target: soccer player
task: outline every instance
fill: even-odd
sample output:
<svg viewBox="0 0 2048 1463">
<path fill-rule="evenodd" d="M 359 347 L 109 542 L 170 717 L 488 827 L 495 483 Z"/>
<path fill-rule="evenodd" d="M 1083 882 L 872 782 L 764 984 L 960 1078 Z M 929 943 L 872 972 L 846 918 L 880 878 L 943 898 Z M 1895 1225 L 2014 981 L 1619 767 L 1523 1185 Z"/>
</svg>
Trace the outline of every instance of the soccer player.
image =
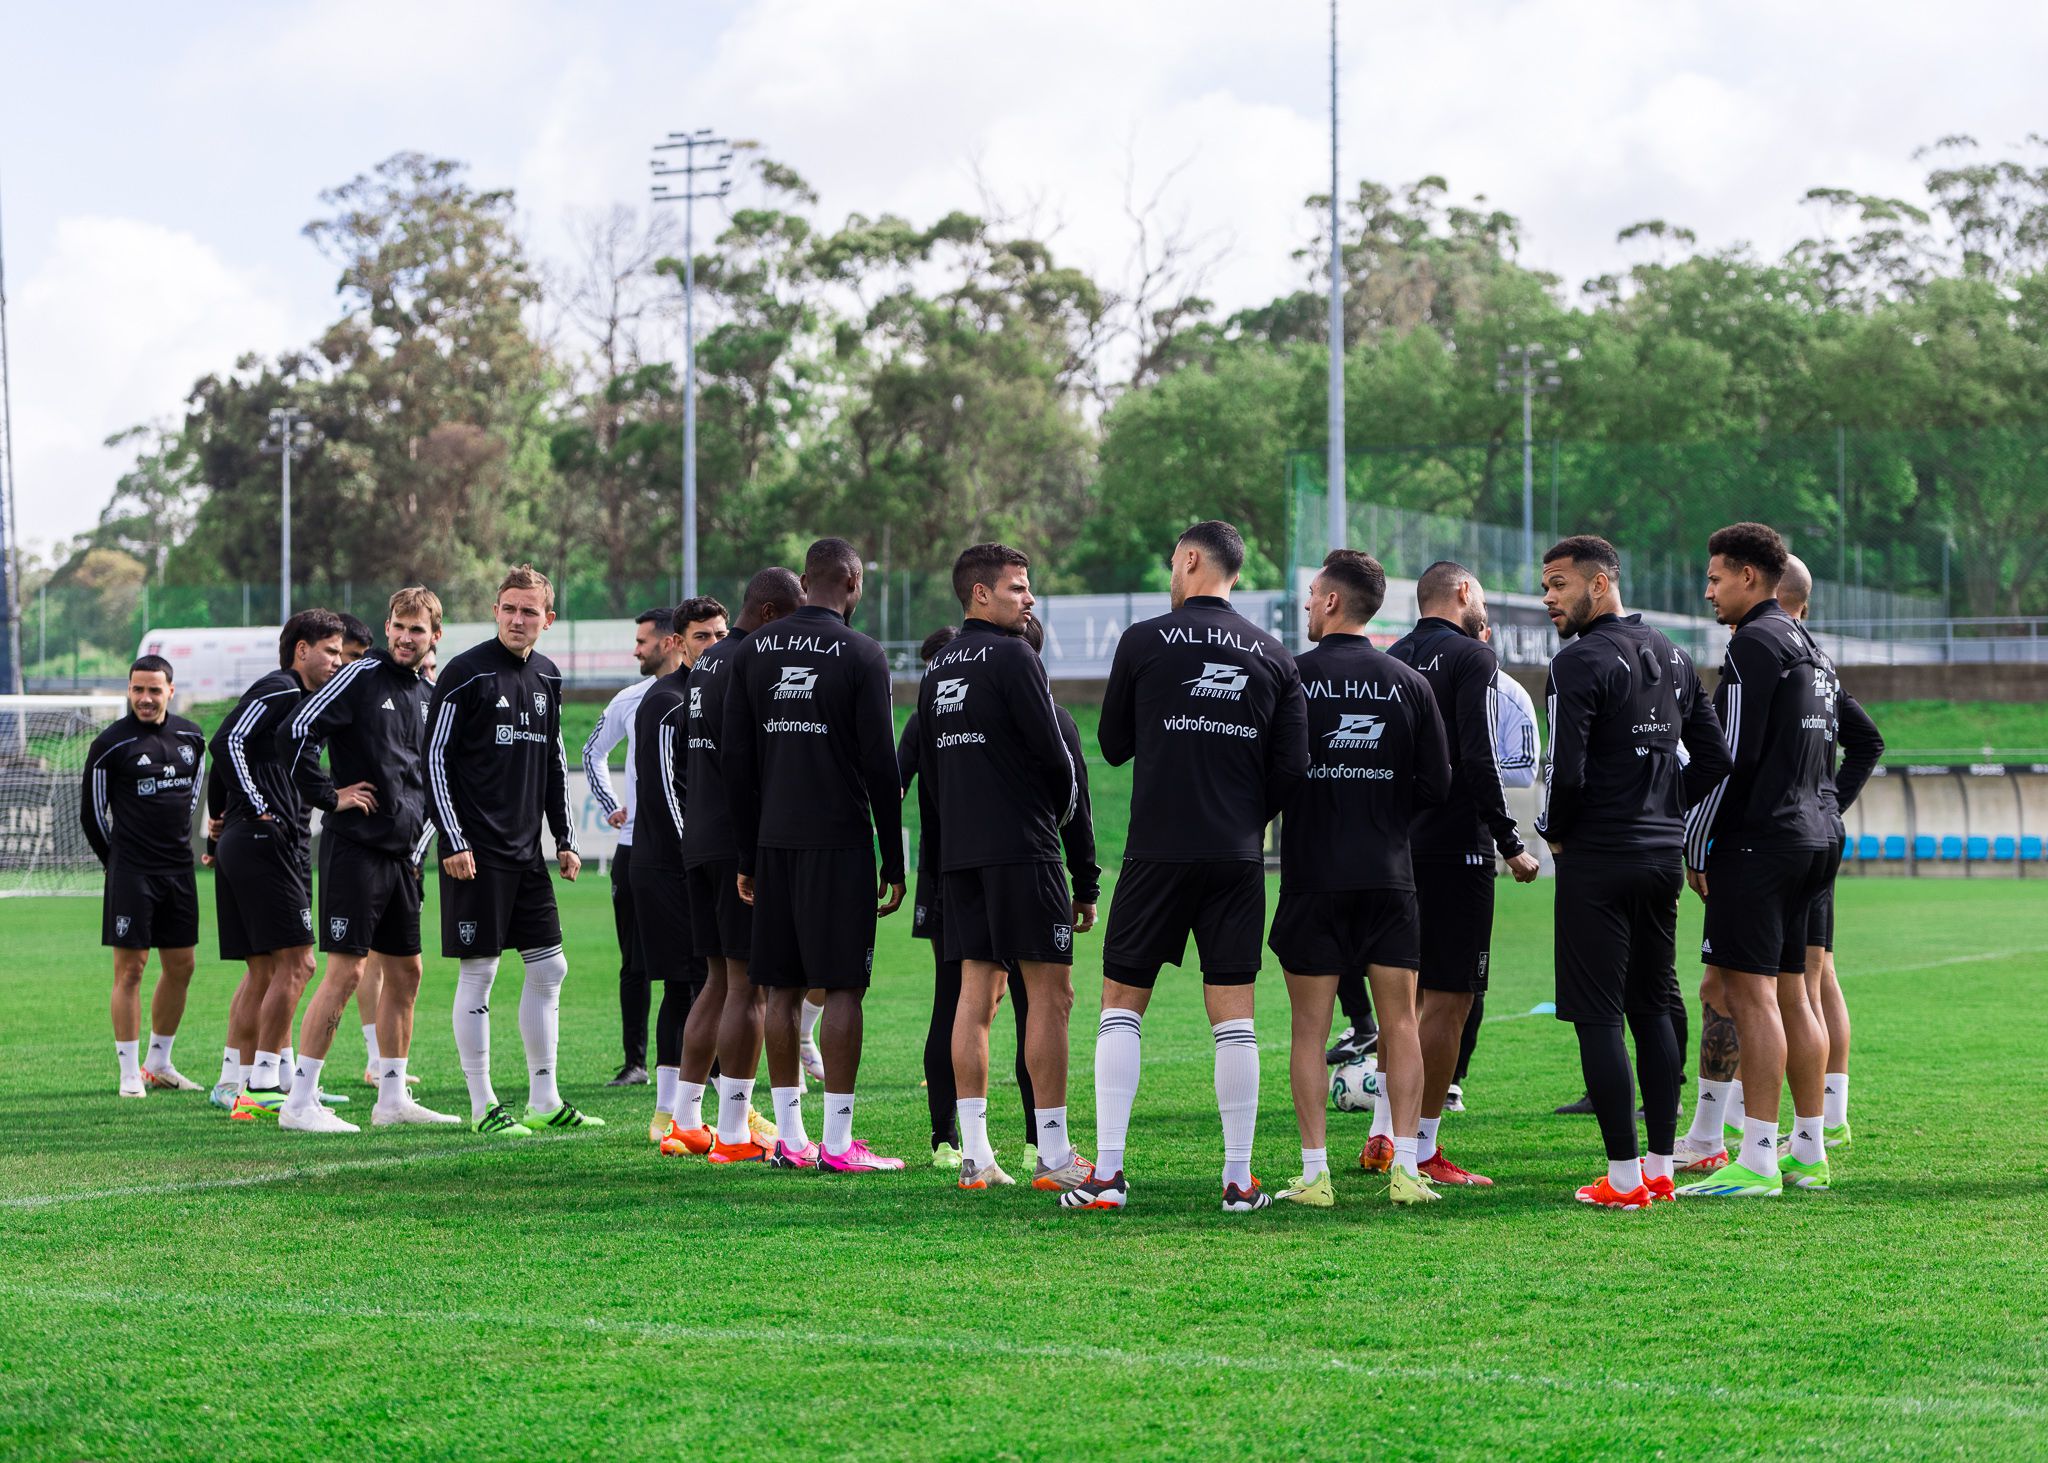
<svg viewBox="0 0 2048 1463">
<path fill-rule="evenodd" d="M 660 982 L 663 993 L 656 1021 L 656 1099 L 649 1139 L 659 1145 L 673 1130 L 685 1022 L 706 979 L 707 960 L 695 952 L 681 844 L 685 829 L 688 684 L 692 666 L 704 651 L 727 637 L 726 607 L 712 597 L 693 597 L 676 608 L 670 618 L 679 661 L 653 683 L 638 705 L 634 738 L 636 786 L 648 799 L 646 819 L 635 819 L 640 835 L 632 879 L 638 941 L 649 979 Z"/>
<path fill-rule="evenodd" d="M 167 659 L 148 654 L 132 664 L 127 687 L 128 712 L 98 736 L 88 751 L 79 803 L 84 834 L 106 869 L 101 943 L 113 949 L 114 978 L 111 1005 L 121 1097 L 144 1098 L 150 1088 L 199 1091 L 199 1084 L 181 1075 L 172 1063 L 172 1050 L 195 965 L 198 910 L 191 841 L 193 816 L 202 790 L 199 768 L 205 753 L 205 736 L 197 724 L 169 712 L 174 670 Z M 160 973 L 151 1004 L 151 1035 L 146 1058 L 140 1052 L 140 984 L 152 947 L 158 951 Z"/>
<path fill-rule="evenodd" d="M 937 808 L 946 957 L 961 960 L 961 991 L 952 1033 L 952 1055 L 963 1158 L 958 1187 L 978 1191 L 1015 1182 L 996 1163 L 987 1125 L 989 1033 L 1012 966 L 1018 970 L 1027 993 L 1026 1060 L 1035 1094 L 1036 1188 L 1065 1193 L 1092 1177 L 1092 1168 L 1069 1142 L 1066 1106 L 1073 939 L 1094 926 L 1095 906 L 1072 897 L 1061 860 L 1060 830 L 1079 804 L 1079 781 L 1055 712 L 1043 664 L 1021 633 L 1032 606 L 1028 556 L 1006 545 L 985 542 L 965 549 L 953 564 L 953 587 L 964 613 L 959 635 L 936 655 L 919 691 L 919 762 Z"/>
<path fill-rule="evenodd" d="M 946 957 L 943 938 L 942 876 L 939 866 L 939 828 L 927 781 L 919 781 L 919 834 L 912 904 L 912 938 L 929 942 L 934 962 L 933 999 L 923 1051 L 924 1083 L 930 1123 L 934 1168 L 958 1169 L 963 1161 L 952 1057 L 952 1034 L 959 1003 L 961 962 Z M 899 784 L 906 797 L 920 770 L 921 723 L 915 707 L 907 717 L 897 745 Z M 918 652 L 927 675 L 932 660 L 958 636 L 958 626 L 946 625 L 926 636 Z"/>
<path fill-rule="evenodd" d="M 1201 962 L 1205 1006 L 1215 1042 L 1214 1086 L 1224 1135 L 1223 1210 L 1249 1213 L 1272 1203 L 1250 1170 L 1259 1088 L 1253 985 L 1263 957 L 1265 828 L 1308 769 L 1306 714 L 1294 661 L 1279 641 L 1238 615 L 1227 598 L 1242 572 L 1245 546 L 1235 526 L 1210 519 L 1187 528 L 1175 542 L 1170 559 L 1170 613 L 1128 627 L 1117 643 L 1099 720 L 1099 748 L 1112 767 L 1135 761 L 1128 844 L 1106 931 L 1102 1007 L 1095 1056 L 1096 1176 L 1058 1200 L 1068 1208 L 1121 1209 L 1129 1202 L 1124 1153 L 1140 1072 L 1141 1024 L 1161 965 L 1182 963 L 1191 933 Z"/>
<path fill-rule="evenodd" d="M 1702 993 L 1710 1027 L 1716 996 L 1732 1020 L 1745 1082 L 1742 1151 L 1736 1161 L 1677 1190 L 1686 1197 L 1757 1197 L 1780 1194 L 1787 1178 L 1797 1188 L 1826 1189 L 1831 1183 L 1822 1131 L 1826 1036 L 1806 997 L 1806 920 L 1809 907 L 1826 886 L 1830 849 L 1840 841 L 1820 790 L 1833 756 L 1830 676 L 1807 636 L 1774 597 L 1789 555 L 1781 537 L 1765 525 L 1739 522 L 1711 535 L 1705 596 L 1721 622 L 1733 628 L 1715 698 L 1734 762 L 1729 775 L 1688 814 L 1685 853 L 1689 884 L 1706 903 Z M 1778 1114 L 1787 1077 L 1793 1092 L 1794 1119 L 1788 1153 L 1778 1152 Z M 1711 1075 L 1702 1059 L 1702 1090 Z"/>
<path fill-rule="evenodd" d="M 1583 1075 L 1601 1130 L 1609 1171 L 1576 1192 L 1581 1203 L 1635 1211 L 1674 1197 L 1673 1158 L 1679 1101 L 1680 1055 L 1670 1012 L 1681 1003 L 1675 975 L 1675 935 L 1685 810 L 1717 784 L 1731 764 L 1717 720 L 1691 660 L 1658 631 L 1625 611 L 1619 592 L 1620 556 L 1605 539 L 1576 535 L 1551 547 L 1542 564 L 1545 605 L 1565 644 L 1551 662 L 1546 687 L 1552 741 L 1538 832 L 1551 844 L 1557 868 L 1554 928 L 1557 1018 L 1576 1027 Z M 1648 1141 L 1646 1160 L 1637 1147 L 1635 1084 L 1622 1036 L 1624 1022 L 1634 1039 Z"/>
<path fill-rule="evenodd" d="M 623 1062 L 608 1087 L 646 1084 L 650 981 L 645 954 L 639 940 L 631 874 L 634 833 L 638 811 L 636 713 L 655 679 L 674 673 L 683 661 L 672 608 L 666 606 L 647 609 L 636 617 L 633 654 L 642 677 L 618 692 L 607 704 L 582 748 L 582 764 L 592 795 L 606 821 L 619 832 L 610 870 L 614 923 L 621 956 L 619 980 Z M 609 753 L 622 739 L 627 743 L 623 804 L 613 795 L 608 764 Z"/>
<path fill-rule="evenodd" d="M 704 1093 L 716 1059 L 722 1112 L 727 1091 L 739 1090 L 732 1149 L 747 1141 L 768 1149 L 767 1133 L 775 1132 L 769 1160 L 779 1166 L 815 1156 L 803 1126 L 801 1074 L 790 1087 L 772 1086 L 775 1124 L 763 1124 L 754 1116 L 751 1099 L 762 1051 L 764 991 L 748 980 L 747 964 L 752 952 L 753 911 L 737 892 L 738 849 L 725 782 L 722 751 L 727 697 L 735 655 L 753 634 L 795 612 L 803 597 L 798 577 L 784 567 L 758 570 L 747 586 L 734 634 L 708 646 L 694 660 L 687 683 L 686 783 L 690 800 L 681 843 L 693 952 L 706 961 L 705 983 L 685 1020 L 671 1130 L 660 1145 L 663 1155 L 709 1154 L 718 1138 L 701 1116 Z"/>
<path fill-rule="evenodd" d="M 540 849 L 543 820 L 553 834 L 560 877 L 573 882 L 581 870 L 567 798 L 567 763 L 560 733 L 561 672 L 533 646 L 554 620 L 552 582 L 524 563 L 506 574 L 494 601 L 495 636 L 446 662 L 435 685 L 429 714 L 428 789 L 440 852 L 440 894 L 443 955 L 460 962 L 452 1017 L 456 1044 L 470 1096 L 472 1131 L 491 1137 L 524 1138 L 537 1126 L 564 1128 L 603 1125 L 562 1098 L 557 1081 L 560 991 L 567 972 L 556 902 Z M 504 949 L 518 949 L 526 971 L 518 1018 L 530 1079 L 525 1117 L 516 1120 L 495 1095 L 490 1076 L 489 997 Z"/>
<path fill-rule="evenodd" d="M 317 1134 L 359 1131 L 318 1102 L 320 1074 L 344 1010 L 370 958 L 378 958 L 385 981 L 375 1016 L 382 1029 L 380 1087 L 371 1118 L 373 1126 L 455 1124 L 461 1119 L 429 1109 L 411 1099 L 406 1082 L 413 1012 L 421 978 L 421 863 L 427 839 L 424 752 L 429 689 L 418 673 L 419 662 L 441 634 L 441 603 L 431 590 L 412 585 L 391 596 L 385 627 L 387 650 L 374 651 L 348 664 L 298 708 L 279 736 L 302 800 L 324 811 L 320 852 L 318 941 L 327 969 L 303 1017 L 292 1093 L 279 1115 L 281 1128 Z M 332 769 L 332 777 L 319 765 L 323 744 Z"/>
<path fill-rule="evenodd" d="M 279 736 L 306 696 L 326 685 L 340 665 L 343 624 L 335 613 L 319 608 L 292 615 L 280 632 L 280 669 L 265 674 L 246 691 L 215 734 L 208 753 L 222 769 L 224 799 L 215 884 L 218 932 L 223 960 L 247 962 L 247 974 L 230 1007 L 229 1036 L 240 1049 L 245 1092 L 232 1100 L 230 1116 L 243 1121 L 278 1113 L 290 1076 L 284 1056 L 297 1003 L 313 965 L 309 814 L 293 781 Z"/>
<path fill-rule="evenodd" d="M 1500 679 L 1497 657 L 1478 636 L 1485 623 L 1485 593 L 1476 576 L 1456 562 L 1440 561 L 1426 569 L 1417 583 L 1418 624 L 1387 652 L 1424 675 L 1438 703 L 1452 760 L 1451 792 L 1441 803 L 1418 811 L 1410 839 L 1422 929 L 1418 1028 L 1425 1071 L 1417 1145 L 1421 1172 L 1438 1184 L 1485 1185 L 1492 1182 L 1453 1163 L 1440 1148 L 1438 1132 L 1468 1013 L 1487 985 L 1495 894 L 1495 849 L 1518 882 L 1534 881 L 1540 869 L 1536 856 L 1525 848 L 1507 806 L 1495 738 L 1495 693 Z M 1394 1161 L 1393 1134 L 1375 1132 L 1360 1162 L 1368 1171 L 1385 1171 Z"/>
<path fill-rule="evenodd" d="M 797 1013 L 807 990 L 824 989 L 825 1124 L 819 1149 L 785 1125 L 776 1157 L 790 1157 L 790 1165 L 859 1173 L 902 1168 L 902 1159 L 878 1155 L 851 1133 L 862 1040 L 862 999 L 871 977 L 876 919 L 900 908 L 904 892 L 903 854 L 887 661 L 879 645 L 849 627 L 862 592 L 862 562 L 844 539 L 826 538 L 811 544 L 804 563 L 802 608 L 747 639 L 733 656 L 722 728 L 723 774 L 737 852 L 736 889 L 755 908 L 748 978 L 768 991 L 764 1033 L 772 1085 L 778 1092 L 778 1124 L 784 1116 L 780 1095 L 801 1087 Z M 729 1068 L 722 1087 L 714 1161 L 765 1161 L 771 1154 L 749 1136 L 746 1115 L 754 1081 Z M 874 863 L 877 838 L 881 862 L 879 887 Z"/>
<path fill-rule="evenodd" d="M 1282 818 L 1282 883 L 1269 945 L 1282 964 L 1292 1011 L 1290 1082 L 1301 1140 L 1302 1173 L 1278 1198 L 1316 1208 L 1335 1204 L 1326 1148 L 1327 1081 L 1324 1054 L 1338 978 L 1354 971 L 1370 981 L 1380 1016 L 1380 1106 L 1387 1108 L 1397 1153 L 1390 1177 L 1390 1199 L 1404 1206 L 1440 1198 L 1417 1168 L 1416 1136 L 1423 1075 L 1414 1006 L 1421 936 L 1408 842 L 1414 810 L 1448 796 L 1451 774 L 1442 720 L 1428 683 L 1413 669 L 1371 646 L 1364 630 L 1385 599 L 1385 571 L 1375 559 L 1353 549 L 1330 552 L 1311 584 L 1305 608 L 1311 648 L 1297 662 L 1308 718 L 1309 765 Z"/>
</svg>

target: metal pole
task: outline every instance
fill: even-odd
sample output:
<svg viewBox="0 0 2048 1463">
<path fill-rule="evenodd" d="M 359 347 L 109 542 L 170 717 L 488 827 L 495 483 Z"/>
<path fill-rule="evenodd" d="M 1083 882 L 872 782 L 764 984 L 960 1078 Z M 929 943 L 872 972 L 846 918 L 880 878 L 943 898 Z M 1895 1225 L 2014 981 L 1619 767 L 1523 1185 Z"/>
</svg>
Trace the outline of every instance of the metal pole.
<svg viewBox="0 0 2048 1463">
<path fill-rule="evenodd" d="M 0 503 L 4 503 L 4 514 L 0 514 L 0 621 L 0 693 L 19 693 L 23 688 L 20 660 L 19 619 L 19 543 L 16 507 L 18 488 L 14 473 L 10 362 L 7 329 L 4 253 L 4 238 L 0 238 Z"/>
<path fill-rule="evenodd" d="M 694 190 L 685 195 L 685 352 L 682 532 L 682 578 L 684 599 L 697 594 L 697 542 L 696 411 L 694 378 Z"/>
<path fill-rule="evenodd" d="M 287 417 L 282 435 L 283 445 L 280 453 L 282 469 L 282 490 L 280 520 L 280 625 L 290 619 L 291 529 L 291 486 L 292 432 L 290 419 Z"/>
<path fill-rule="evenodd" d="M 1330 251 L 1329 348 L 1326 483 L 1328 549 L 1343 547 L 1348 536 L 1345 467 L 1344 338 L 1338 136 L 1338 0 L 1330 0 Z"/>
<path fill-rule="evenodd" d="M 1846 484 L 1846 437 L 1845 428 L 1837 426 L 1837 452 L 1838 524 L 1838 583 L 1847 585 L 1846 523 L 1848 510 Z"/>
<path fill-rule="evenodd" d="M 1535 557 L 1533 522 L 1533 458 L 1532 419 L 1534 386 L 1533 373 L 1525 371 L 1523 378 L 1523 550 L 1525 591 L 1535 593 L 1538 575 Z"/>
</svg>

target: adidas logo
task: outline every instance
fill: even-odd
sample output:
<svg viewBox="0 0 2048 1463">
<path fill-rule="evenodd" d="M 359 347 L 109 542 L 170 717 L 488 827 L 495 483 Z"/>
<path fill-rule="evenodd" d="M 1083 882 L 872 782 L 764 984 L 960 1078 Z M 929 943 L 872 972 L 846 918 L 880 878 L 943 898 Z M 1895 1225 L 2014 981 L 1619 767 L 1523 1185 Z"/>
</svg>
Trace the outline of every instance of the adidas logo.
<svg viewBox="0 0 2048 1463">
<path fill-rule="evenodd" d="M 396 709 L 392 700 L 388 697 L 382 702 L 381 709 L 389 710 Z"/>
<path fill-rule="evenodd" d="M 501 708 L 509 708 L 510 703 L 505 696 L 501 694 L 498 698 L 496 703 L 496 707 Z"/>
<path fill-rule="evenodd" d="M 1703 954 L 1713 954 L 1710 940 L 1703 939 L 1701 949 Z"/>
<path fill-rule="evenodd" d="M 152 765 L 149 757 L 145 754 L 139 757 L 136 766 L 147 766 Z"/>
</svg>

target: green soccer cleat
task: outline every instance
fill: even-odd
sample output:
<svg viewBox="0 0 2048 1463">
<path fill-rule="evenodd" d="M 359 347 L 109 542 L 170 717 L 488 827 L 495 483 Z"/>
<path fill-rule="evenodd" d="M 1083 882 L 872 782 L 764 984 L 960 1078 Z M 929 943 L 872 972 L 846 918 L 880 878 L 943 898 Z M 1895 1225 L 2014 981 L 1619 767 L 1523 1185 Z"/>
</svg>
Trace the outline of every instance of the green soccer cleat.
<svg viewBox="0 0 2048 1463">
<path fill-rule="evenodd" d="M 1330 1174 L 1327 1168 L 1312 1181 L 1297 1175 L 1290 1185 L 1275 1196 L 1278 1200 L 1308 1207 L 1332 1208 L 1335 1203 L 1334 1191 Z"/>
<path fill-rule="evenodd" d="M 1825 1156 L 1811 1163 L 1802 1163 L 1787 1152 L 1779 1157 L 1780 1176 L 1783 1183 L 1797 1189 L 1810 1190 L 1828 1190 L 1831 1186 L 1829 1165 Z"/>
<path fill-rule="evenodd" d="M 934 1147 L 932 1155 L 932 1166 L 937 1169 L 946 1170 L 957 1170 L 961 1168 L 963 1160 L 962 1152 L 952 1144 L 942 1142 Z"/>
<path fill-rule="evenodd" d="M 1846 1120 L 1836 1127 L 1823 1127 L 1824 1146 L 1829 1149 L 1849 1147 L 1853 1141 L 1850 1123 Z"/>
<path fill-rule="evenodd" d="M 1725 1144 L 1731 1152 L 1738 1152 L 1744 1137 L 1743 1129 L 1739 1126 L 1728 1124 L 1723 1124 L 1723 1135 Z"/>
<path fill-rule="evenodd" d="M 1410 1174 L 1397 1163 L 1389 1172 L 1389 1195 L 1391 1202 L 1397 1205 L 1412 1205 L 1437 1202 L 1442 1198 L 1428 1179 L 1417 1174 Z"/>
<path fill-rule="evenodd" d="M 472 1131 L 483 1136 L 501 1138 L 522 1138 L 532 1136 L 532 1129 L 514 1120 L 503 1103 L 498 1103 L 472 1122 Z"/>
<path fill-rule="evenodd" d="M 1738 1163 L 1731 1163 L 1716 1172 L 1676 1189 L 1675 1194 L 1682 1198 L 1746 1198 L 1779 1196 L 1782 1192 L 1782 1180 L 1778 1174 L 1767 1176 L 1756 1172 Z"/>
<path fill-rule="evenodd" d="M 604 1120 L 581 1112 L 572 1105 L 565 1102 L 552 1112 L 542 1113 L 529 1107 L 520 1121 L 530 1130 L 547 1129 L 565 1129 L 583 1127 L 601 1127 L 605 1125 Z"/>
</svg>

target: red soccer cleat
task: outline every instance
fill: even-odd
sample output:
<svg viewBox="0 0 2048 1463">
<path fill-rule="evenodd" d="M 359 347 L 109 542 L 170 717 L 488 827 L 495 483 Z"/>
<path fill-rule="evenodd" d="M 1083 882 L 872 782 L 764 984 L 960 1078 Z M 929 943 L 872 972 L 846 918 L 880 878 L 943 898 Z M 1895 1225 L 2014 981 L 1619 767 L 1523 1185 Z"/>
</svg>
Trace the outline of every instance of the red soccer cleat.
<svg viewBox="0 0 2048 1463">
<path fill-rule="evenodd" d="M 670 1130 L 660 1141 L 660 1152 L 665 1156 L 679 1156 L 685 1154 L 700 1156 L 710 1153 L 715 1141 L 715 1135 L 712 1129 L 707 1125 L 687 1130 L 682 1129 L 671 1119 Z"/>
<path fill-rule="evenodd" d="M 1492 1187 L 1493 1181 L 1488 1177 L 1470 1172 L 1449 1159 L 1444 1151 L 1439 1147 L 1436 1153 L 1417 1166 L 1420 1174 L 1439 1185 L 1454 1185 L 1484 1187 Z"/>
<path fill-rule="evenodd" d="M 730 1144 L 715 1140 L 708 1154 L 708 1161 L 715 1164 L 746 1163 L 765 1163 L 769 1156 L 767 1150 L 760 1145 L 751 1141 Z"/>
<path fill-rule="evenodd" d="M 1655 1178 L 1646 1178 L 1645 1185 L 1650 1191 L 1653 1202 L 1676 1202 L 1675 1181 L 1670 1177 L 1659 1177 Z"/>
<path fill-rule="evenodd" d="M 1645 1183 L 1626 1193 L 1618 1192 L 1604 1175 L 1595 1183 L 1580 1188 L 1575 1194 L 1579 1202 L 1612 1209 L 1625 1210 L 1647 1209 L 1654 1201 L 1652 1191 Z"/>
<path fill-rule="evenodd" d="M 1393 1139 L 1385 1135 L 1376 1135 L 1369 1138 L 1360 1156 L 1359 1164 L 1363 1171 L 1375 1173 L 1386 1173 L 1392 1166 L 1395 1154 Z"/>
</svg>

